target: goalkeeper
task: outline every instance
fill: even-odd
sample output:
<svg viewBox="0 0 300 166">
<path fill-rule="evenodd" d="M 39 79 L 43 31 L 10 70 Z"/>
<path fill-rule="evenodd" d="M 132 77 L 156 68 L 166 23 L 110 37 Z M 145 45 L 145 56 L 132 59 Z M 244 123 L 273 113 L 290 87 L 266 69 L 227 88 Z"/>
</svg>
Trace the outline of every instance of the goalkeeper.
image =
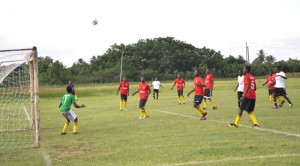
<svg viewBox="0 0 300 166">
<path fill-rule="evenodd" d="M 73 134 L 77 134 L 78 133 L 77 131 L 78 123 L 78 119 L 75 113 L 72 111 L 71 106 L 73 104 L 75 108 L 81 108 L 86 106 L 83 103 L 80 107 L 75 101 L 75 98 L 73 94 L 72 96 L 72 87 L 68 86 L 67 87 L 66 89 L 67 93 L 62 97 L 61 102 L 59 106 L 60 111 L 64 117 L 65 117 L 67 121 L 66 121 L 64 126 L 61 132 L 61 136 L 62 135 L 66 134 L 66 131 L 69 125 L 70 121 L 73 121 L 74 123 L 73 130 Z"/>
</svg>

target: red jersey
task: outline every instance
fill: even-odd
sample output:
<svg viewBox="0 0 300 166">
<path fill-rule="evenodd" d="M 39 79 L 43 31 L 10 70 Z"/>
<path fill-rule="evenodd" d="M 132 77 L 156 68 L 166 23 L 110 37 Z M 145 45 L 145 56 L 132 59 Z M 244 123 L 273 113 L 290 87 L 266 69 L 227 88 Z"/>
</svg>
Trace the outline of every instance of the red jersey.
<svg viewBox="0 0 300 166">
<path fill-rule="evenodd" d="M 267 83 L 269 84 L 274 83 L 275 80 L 274 77 L 269 75 L 267 78 Z M 273 90 L 275 86 L 275 84 L 270 85 L 272 86 L 268 86 L 268 89 Z"/>
<path fill-rule="evenodd" d="M 250 87 L 247 94 L 244 97 L 251 99 L 256 99 L 256 94 L 255 89 L 256 85 L 255 78 L 252 74 L 246 74 L 244 77 L 244 93 L 246 92 L 247 84 L 250 84 Z"/>
<path fill-rule="evenodd" d="M 176 78 L 174 82 L 177 84 L 177 90 L 183 90 L 185 81 L 183 80 L 185 79 L 180 78 Z"/>
<path fill-rule="evenodd" d="M 212 74 L 210 73 L 211 74 L 207 74 L 205 83 L 206 85 L 205 89 L 213 89 L 213 81 L 214 79 Z"/>
<path fill-rule="evenodd" d="M 119 87 L 120 85 L 120 94 L 123 95 L 128 95 L 129 88 L 129 84 L 128 81 L 121 81 Z"/>
<path fill-rule="evenodd" d="M 150 88 L 150 87 L 146 82 L 144 83 L 141 82 L 139 85 L 140 100 L 141 99 L 148 99 L 148 95 Z"/>
<path fill-rule="evenodd" d="M 194 78 L 194 83 L 195 95 L 205 96 L 204 95 L 203 87 L 199 87 L 195 85 L 200 84 L 204 84 L 204 80 L 199 76 Z"/>
</svg>

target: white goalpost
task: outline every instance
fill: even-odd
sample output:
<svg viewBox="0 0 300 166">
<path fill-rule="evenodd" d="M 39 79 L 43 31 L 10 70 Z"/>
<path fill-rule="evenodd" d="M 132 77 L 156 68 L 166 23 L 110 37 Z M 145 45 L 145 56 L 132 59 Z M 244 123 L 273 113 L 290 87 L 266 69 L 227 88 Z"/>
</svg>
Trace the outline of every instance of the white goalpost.
<svg viewBox="0 0 300 166">
<path fill-rule="evenodd" d="M 39 100 L 38 68 L 37 57 L 37 47 L 30 49 L 0 50 L 0 149 L 11 149 L 35 147 L 40 147 L 40 123 Z"/>
</svg>

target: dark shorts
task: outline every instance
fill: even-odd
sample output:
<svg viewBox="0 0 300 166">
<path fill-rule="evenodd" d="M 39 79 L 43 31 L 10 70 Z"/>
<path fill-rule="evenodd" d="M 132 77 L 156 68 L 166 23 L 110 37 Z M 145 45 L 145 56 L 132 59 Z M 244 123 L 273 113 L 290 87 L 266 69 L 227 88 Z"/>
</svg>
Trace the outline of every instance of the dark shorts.
<svg viewBox="0 0 300 166">
<path fill-rule="evenodd" d="M 275 88 L 274 91 L 274 95 L 279 96 L 285 96 L 286 94 L 286 92 L 284 88 Z"/>
<path fill-rule="evenodd" d="M 253 112 L 255 107 L 255 104 L 256 100 L 254 99 L 244 98 L 244 99 L 241 104 L 241 110 L 244 110 L 248 112 Z"/>
<path fill-rule="evenodd" d="M 183 90 L 177 90 L 178 94 L 178 96 L 183 96 Z"/>
<path fill-rule="evenodd" d="M 196 106 L 200 105 L 203 99 L 203 96 L 197 95 L 194 96 L 194 101 L 195 105 L 198 105 Z"/>
<path fill-rule="evenodd" d="M 211 98 L 212 96 L 212 90 L 210 89 L 205 89 L 205 90 L 204 94 L 205 92 L 204 97 L 207 98 Z"/>
<path fill-rule="evenodd" d="M 140 99 L 139 106 L 140 108 L 144 108 L 146 104 L 147 100 L 148 99 Z"/>
<path fill-rule="evenodd" d="M 120 95 L 122 101 L 125 100 L 123 101 L 127 101 L 127 95 L 120 94 L 122 95 Z"/>
<path fill-rule="evenodd" d="M 269 89 L 268 91 L 269 95 L 273 95 L 274 89 Z"/>
<path fill-rule="evenodd" d="M 159 89 L 154 89 L 153 92 L 155 93 L 159 93 Z"/>
<path fill-rule="evenodd" d="M 239 91 L 237 92 L 238 100 L 240 100 L 243 94 L 243 92 Z"/>
</svg>

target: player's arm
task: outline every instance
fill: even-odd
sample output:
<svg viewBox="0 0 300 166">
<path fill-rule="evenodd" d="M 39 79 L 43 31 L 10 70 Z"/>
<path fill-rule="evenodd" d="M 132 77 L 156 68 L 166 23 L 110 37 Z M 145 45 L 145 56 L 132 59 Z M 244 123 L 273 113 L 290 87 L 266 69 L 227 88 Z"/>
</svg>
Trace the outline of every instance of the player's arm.
<svg viewBox="0 0 300 166">
<path fill-rule="evenodd" d="M 185 88 L 185 80 L 183 83 L 183 88 Z"/>
<path fill-rule="evenodd" d="M 62 104 L 62 102 L 60 102 L 59 107 L 60 108 Z"/>
<path fill-rule="evenodd" d="M 236 91 L 239 85 L 239 83 L 237 83 L 237 85 L 234 90 L 234 93 Z"/>
<path fill-rule="evenodd" d="M 189 95 L 195 91 L 195 88 L 193 89 L 189 92 L 187 94 L 188 98 L 189 96 Z"/>
<path fill-rule="evenodd" d="M 249 82 L 247 85 L 246 83 L 246 89 L 241 99 L 240 98 L 241 101 L 244 100 L 245 97 L 249 90 L 251 85 L 250 84 Z M 254 84 L 255 87 L 254 88 L 256 89 L 256 86 Z"/>
<path fill-rule="evenodd" d="M 172 85 L 171 90 L 173 90 L 174 85 L 175 87 L 176 82 L 174 82 L 173 87 Z"/>
<path fill-rule="evenodd" d="M 206 87 L 206 85 L 204 84 L 198 83 L 200 84 L 196 84 L 197 87 Z"/>
<path fill-rule="evenodd" d="M 266 80 L 265 83 L 262 84 L 262 86 L 266 85 L 268 82 L 268 80 Z"/>
<path fill-rule="evenodd" d="M 284 79 L 288 79 L 287 78 L 286 76 L 278 75 Z"/>
<path fill-rule="evenodd" d="M 132 92 L 132 96 L 133 96 L 140 91 L 138 90 L 136 91 L 133 93 Z"/>
<path fill-rule="evenodd" d="M 120 85 L 116 93 L 117 96 L 120 90 Z"/>
<path fill-rule="evenodd" d="M 82 108 L 86 106 L 84 104 L 80 105 L 82 106 L 78 105 L 74 100 L 73 105 L 75 108 Z"/>
<path fill-rule="evenodd" d="M 149 87 L 148 93 L 148 97 L 151 92 L 151 89 Z"/>
</svg>

